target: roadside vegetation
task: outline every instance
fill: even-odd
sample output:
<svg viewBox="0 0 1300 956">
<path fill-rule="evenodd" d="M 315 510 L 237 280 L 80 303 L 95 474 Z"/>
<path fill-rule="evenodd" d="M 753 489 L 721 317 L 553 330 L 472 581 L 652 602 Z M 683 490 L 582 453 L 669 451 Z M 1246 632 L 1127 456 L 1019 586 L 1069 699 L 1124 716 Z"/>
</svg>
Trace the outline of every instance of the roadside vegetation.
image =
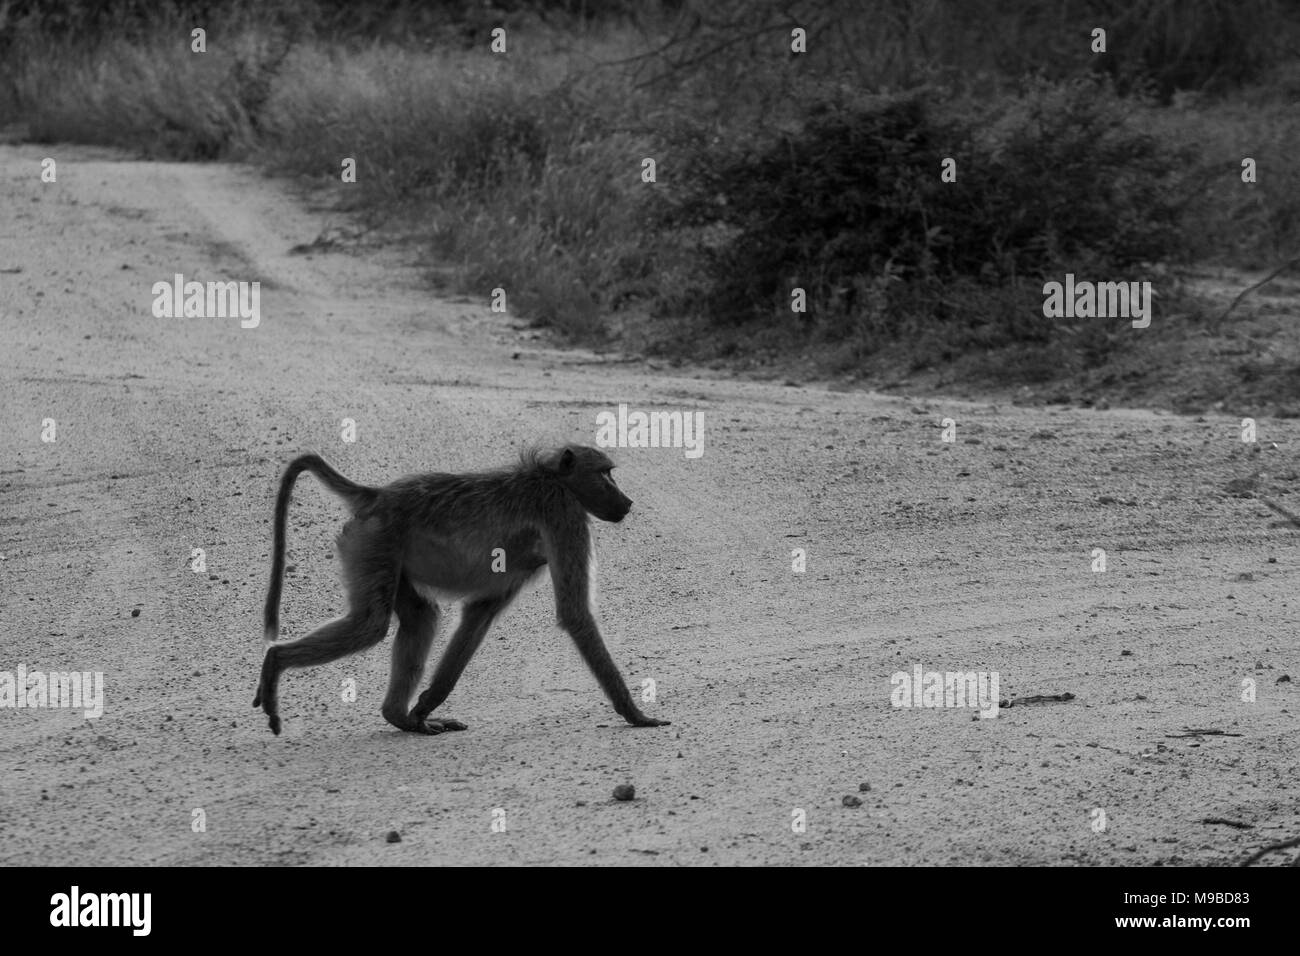
<svg viewBox="0 0 1300 956">
<path fill-rule="evenodd" d="M 246 161 L 322 184 L 379 239 L 419 243 L 427 252 L 430 280 L 482 298 L 504 287 L 512 311 L 575 342 L 790 375 L 863 380 L 879 387 L 1010 388 L 1073 401 L 1150 399 L 1190 410 L 1218 403 L 1268 402 L 1283 414 L 1300 413 L 1300 341 L 1277 337 L 1288 307 L 1260 297 L 1219 322 L 1227 294 L 1300 254 L 1300 9 L 1284 0 L 1025 0 L 795 0 L 568 1 L 500 0 L 493 5 L 392 0 L 361 6 L 334 0 L 253 3 L 21 0 L 0 7 L 0 119 L 36 141 L 110 144 L 161 159 Z M 1043 316 L 1043 283 L 1069 274 L 1101 281 L 1150 281 L 1157 288 L 1152 327 L 1139 333 L 1120 319 L 1065 320 Z M 1185 376 L 1169 363 L 1210 367 L 1231 338 L 1237 374 Z M 341 182 L 343 159 L 356 159 L 356 183 Z M 205 30 L 206 53 L 192 51 L 194 28 Z M 504 28 L 505 53 L 492 52 L 494 29 Z M 1256 182 L 1242 182 L 1245 158 L 1254 161 Z"/>
</svg>

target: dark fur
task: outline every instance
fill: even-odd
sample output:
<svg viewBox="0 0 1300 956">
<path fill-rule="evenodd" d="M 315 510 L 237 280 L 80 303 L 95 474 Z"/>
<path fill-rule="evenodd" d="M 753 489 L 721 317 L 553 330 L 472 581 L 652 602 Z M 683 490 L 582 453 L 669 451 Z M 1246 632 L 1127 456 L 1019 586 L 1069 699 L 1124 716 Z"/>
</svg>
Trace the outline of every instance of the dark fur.
<svg viewBox="0 0 1300 956">
<path fill-rule="evenodd" d="M 632 504 L 608 475 L 614 464 L 598 449 L 571 445 L 550 454 L 528 452 L 516 468 L 467 475 L 431 474 L 408 476 L 380 489 L 350 482 L 314 454 L 295 459 L 284 472 L 276 502 L 272 572 L 264 614 L 266 639 L 274 641 L 278 634 L 288 504 L 296 477 L 309 470 L 346 502 L 353 514 L 337 540 L 349 602 L 349 613 L 298 640 L 268 648 L 254 705 L 263 707 L 273 732 L 280 733 L 277 684 L 283 669 L 322 664 L 377 644 L 386 636 L 392 614 L 398 617 L 389 687 L 381 711 L 399 729 L 427 733 L 465 729 L 458 721 L 428 717 L 448 696 L 494 620 L 531 578 L 550 565 L 559 623 L 568 633 L 618 713 L 635 726 L 658 726 L 669 722 L 649 718 L 638 709 L 604 644 L 589 607 L 590 514 L 605 521 L 620 522 Z M 455 594 L 465 602 L 462 619 L 426 688 L 413 708 L 407 709 L 433 642 L 439 609 L 418 589 L 424 585 Z M 492 550 L 505 549 L 507 571 L 492 572 Z"/>
</svg>

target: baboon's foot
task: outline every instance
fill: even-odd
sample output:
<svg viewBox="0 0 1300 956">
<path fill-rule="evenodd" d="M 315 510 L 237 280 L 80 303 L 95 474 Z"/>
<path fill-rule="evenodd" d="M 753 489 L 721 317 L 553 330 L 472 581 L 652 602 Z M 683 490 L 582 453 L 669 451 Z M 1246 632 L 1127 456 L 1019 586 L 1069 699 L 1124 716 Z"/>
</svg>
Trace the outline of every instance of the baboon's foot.
<svg viewBox="0 0 1300 956">
<path fill-rule="evenodd" d="M 281 731 L 281 719 L 278 713 L 278 708 L 274 699 L 275 698 L 267 697 L 259 693 L 258 698 L 255 699 L 254 706 L 262 703 L 262 708 L 268 719 L 268 724 L 274 735 L 280 735 Z"/>
<path fill-rule="evenodd" d="M 253 707 L 261 707 L 268 718 L 268 724 L 273 733 L 278 736 L 281 732 L 281 720 L 278 714 L 278 703 L 275 695 L 265 690 L 264 683 L 259 685 L 253 701 Z"/>
<path fill-rule="evenodd" d="M 399 710 L 396 706 L 386 707 L 380 711 L 388 722 L 399 729 L 408 732 L 435 735 L 445 732 L 466 730 L 467 726 L 461 722 L 448 718 L 437 719 L 411 711 Z"/>
<path fill-rule="evenodd" d="M 454 719 L 426 717 L 414 722 L 414 726 L 407 728 L 415 732 L 430 735 L 437 735 L 445 732 L 462 731 L 467 730 L 467 725 Z"/>
<path fill-rule="evenodd" d="M 281 670 L 277 665 L 274 650 L 269 649 L 264 659 L 260 674 L 258 687 L 253 700 L 253 707 L 261 707 L 267 717 L 270 728 L 275 735 L 279 735 L 281 731 L 281 722 L 278 712 L 278 682 Z"/>
</svg>

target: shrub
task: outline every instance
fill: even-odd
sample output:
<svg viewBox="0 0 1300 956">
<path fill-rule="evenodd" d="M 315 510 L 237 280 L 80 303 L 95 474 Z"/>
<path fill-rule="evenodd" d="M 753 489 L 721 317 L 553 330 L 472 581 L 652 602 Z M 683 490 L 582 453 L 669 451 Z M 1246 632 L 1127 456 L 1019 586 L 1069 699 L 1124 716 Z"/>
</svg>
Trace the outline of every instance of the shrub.
<svg viewBox="0 0 1300 956">
<path fill-rule="evenodd" d="M 802 128 L 747 138 L 716 137 L 695 150 L 684 167 L 685 182 L 656 213 L 660 228 L 691 230 L 700 253 L 703 296 L 698 308 L 725 325 L 790 315 L 792 287 L 805 288 L 816 331 L 832 338 L 857 334 L 879 341 L 897 335 L 906 324 L 963 325 L 982 345 L 1047 333 L 1040 320 L 1025 322 L 1019 310 L 971 317 L 951 293 L 954 283 L 996 285 L 1008 291 L 993 302 L 1023 301 L 1018 284 L 1084 264 L 1091 270 L 1114 272 L 1178 252 L 1179 196 L 1192 164 L 1131 124 L 1121 101 L 1103 84 L 1085 81 L 1059 86 L 1038 82 L 1016 96 L 985 107 L 966 103 L 943 114 L 928 105 L 934 91 L 865 99 L 834 98 L 815 104 Z M 941 182 L 940 163 L 947 156 L 957 160 L 957 182 Z"/>
</svg>

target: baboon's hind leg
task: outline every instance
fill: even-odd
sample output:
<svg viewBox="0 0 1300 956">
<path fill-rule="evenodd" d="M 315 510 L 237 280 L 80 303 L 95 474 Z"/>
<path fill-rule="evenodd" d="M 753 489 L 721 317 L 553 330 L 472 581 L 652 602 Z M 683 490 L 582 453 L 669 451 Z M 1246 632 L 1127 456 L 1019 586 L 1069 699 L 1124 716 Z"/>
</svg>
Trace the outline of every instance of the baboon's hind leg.
<svg viewBox="0 0 1300 956">
<path fill-rule="evenodd" d="M 438 665 L 430 685 L 420 696 L 410 716 L 423 732 L 435 734 L 445 730 L 464 729 L 464 724 L 447 718 L 434 719 L 427 716 L 445 701 L 481 643 L 496 616 L 509 605 L 515 594 L 513 590 L 508 594 L 467 602 L 464 607 L 461 621 Z"/>
<path fill-rule="evenodd" d="M 394 642 L 389 685 L 381 711 L 386 720 L 394 726 L 407 731 L 423 731 L 422 727 L 412 718 L 410 711 L 411 698 L 419 682 L 435 636 L 439 615 L 438 608 L 415 591 L 404 573 L 398 583 L 395 608 L 399 621 L 399 628 Z M 443 729 L 464 729 L 463 725 Z"/>
<path fill-rule="evenodd" d="M 258 690 L 252 706 L 261 706 L 267 716 L 270 729 L 278 735 L 282 726 L 278 711 L 278 682 L 284 669 L 323 664 L 365 649 L 383 640 L 387 633 L 391 610 L 372 608 L 356 612 L 325 625 L 301 639 L 284 644 L 272 645 L 265 656 Z"/>
<path fill-rule="evenodd" d="M 380 642 L 387 634 L 394 603 L 397 569 L 380 541 L 370 540 L 358 533 L 351 538 L 340 538 L 340 555 L 348 585 L 349 611 L 345 616 L 322 626 L 299 640 L 269 646 L 266 653 L 253 706 L 263 708 L 273 733 L 280 734 L 281 722 L 278 712 L 278 683 L 283 670 L 323 664 L 363 650 Z"/>
</svg>

